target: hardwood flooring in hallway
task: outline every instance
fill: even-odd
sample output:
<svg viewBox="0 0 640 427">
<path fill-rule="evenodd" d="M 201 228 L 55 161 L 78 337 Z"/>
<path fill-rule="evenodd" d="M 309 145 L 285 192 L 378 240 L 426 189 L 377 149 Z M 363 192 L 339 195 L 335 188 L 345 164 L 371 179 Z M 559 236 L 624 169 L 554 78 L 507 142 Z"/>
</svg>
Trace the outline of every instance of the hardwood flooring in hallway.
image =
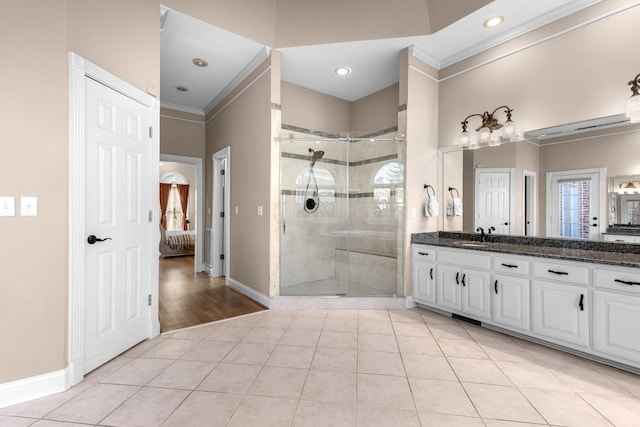
<svg viewBox="0 0 640 427">
<path fill-rule="evenodd" d="M 194 256 L 185 256 L 160 259 L 159 288 L 160 301 L 159 306 L 159 317 L 162 333 L 186 327 L 260 311 L 266 308 L 247 297 L 226 286 L 223 278 L 212 278 L 202 272 L 198 273 L 194 272 Z"/>
</svg>

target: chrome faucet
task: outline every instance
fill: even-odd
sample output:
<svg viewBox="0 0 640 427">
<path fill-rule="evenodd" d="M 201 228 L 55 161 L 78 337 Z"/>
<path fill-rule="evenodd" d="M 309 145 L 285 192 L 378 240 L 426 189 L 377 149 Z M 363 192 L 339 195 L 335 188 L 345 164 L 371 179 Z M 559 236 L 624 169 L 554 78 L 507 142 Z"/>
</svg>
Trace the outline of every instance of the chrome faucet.
<svg viewBox="0 0 640 427">
<path fill-rule="evenodd" d="M 480 241 L 483 242 L 487 241 L 486 240 L 485 230 L 481 227 L 478 227 L 475 231 L 481 233 L 480 237 Z"/>
</svg>

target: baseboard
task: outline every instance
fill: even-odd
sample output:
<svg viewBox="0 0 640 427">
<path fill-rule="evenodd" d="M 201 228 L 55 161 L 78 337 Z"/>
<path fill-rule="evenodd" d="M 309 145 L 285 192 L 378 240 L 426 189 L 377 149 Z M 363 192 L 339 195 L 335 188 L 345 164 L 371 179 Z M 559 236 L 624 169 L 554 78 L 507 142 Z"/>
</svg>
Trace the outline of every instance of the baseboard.
<svg viewBox="0 0 640 427">
<path fill-rule="evenodd" d="M 270 307 L 270 301 L 269 297 L 238 281 L 232 278 L 229 278 L 229 286 L 233 289 L 247 296 L 262 305 L 268 308 Z"/>
<path fill-rule="evenodd" d="M 1 384 L 0 385 L 0 408 L 2 408 L 20 403 L 67 390 L 67 373 L 65 369 L 56 371 Z"/>
<path fill-rule="evenodd" d="M 407 296 L 406 299 L 406 308 L 408 309 L 412 309 L 417 307 L 418 306 L 412 296 Z"/>
<path fill-rule="evenodd" d="M 211 277 L 213 277 L 213 267 L 205 263 L 204 265 L 203 263 L 203 271 L 209 275 Z"/>
</svg>

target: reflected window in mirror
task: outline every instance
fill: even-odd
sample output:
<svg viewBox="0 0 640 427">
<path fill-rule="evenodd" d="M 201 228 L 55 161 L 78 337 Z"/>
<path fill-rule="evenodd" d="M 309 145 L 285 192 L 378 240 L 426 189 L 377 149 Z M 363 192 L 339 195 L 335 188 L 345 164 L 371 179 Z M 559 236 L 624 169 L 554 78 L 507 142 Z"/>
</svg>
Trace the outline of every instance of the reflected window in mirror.
<svg viewBox="0 0 640 427">
<path fill-rule="evenodd" d="M 376 172 L 373 179 L 373 213 L 374 217 L 396 219 L 400 217 L 404 206 L 404 163 L 395 161 L 383 164 Z"/>
<path fill-rule="evenodd" d="M 640 225 L 640 195 L 625 195 L 621 197 L 621 204 L 622 208 L 621 213 L 621 220 L 622 224 Z"/>
</svg>

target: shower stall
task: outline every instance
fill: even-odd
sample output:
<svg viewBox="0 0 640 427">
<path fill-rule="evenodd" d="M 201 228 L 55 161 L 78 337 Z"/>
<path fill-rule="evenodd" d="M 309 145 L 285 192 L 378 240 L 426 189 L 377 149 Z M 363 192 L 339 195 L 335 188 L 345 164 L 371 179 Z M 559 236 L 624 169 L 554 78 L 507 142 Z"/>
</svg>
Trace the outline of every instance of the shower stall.
<svg viewBox="0 0 640 427">
<path fill-rule="evenodd" d="M 281 236 L 280 243 L 280 296 L 350 296 L 361 297 L 402 295 L 403 260 L 404 188 L 404 138 L 394 132 L 385 131 L 367 135 L 321 135 L 285 130 L 279 139 L 280 157 Z"/>
</svg>

